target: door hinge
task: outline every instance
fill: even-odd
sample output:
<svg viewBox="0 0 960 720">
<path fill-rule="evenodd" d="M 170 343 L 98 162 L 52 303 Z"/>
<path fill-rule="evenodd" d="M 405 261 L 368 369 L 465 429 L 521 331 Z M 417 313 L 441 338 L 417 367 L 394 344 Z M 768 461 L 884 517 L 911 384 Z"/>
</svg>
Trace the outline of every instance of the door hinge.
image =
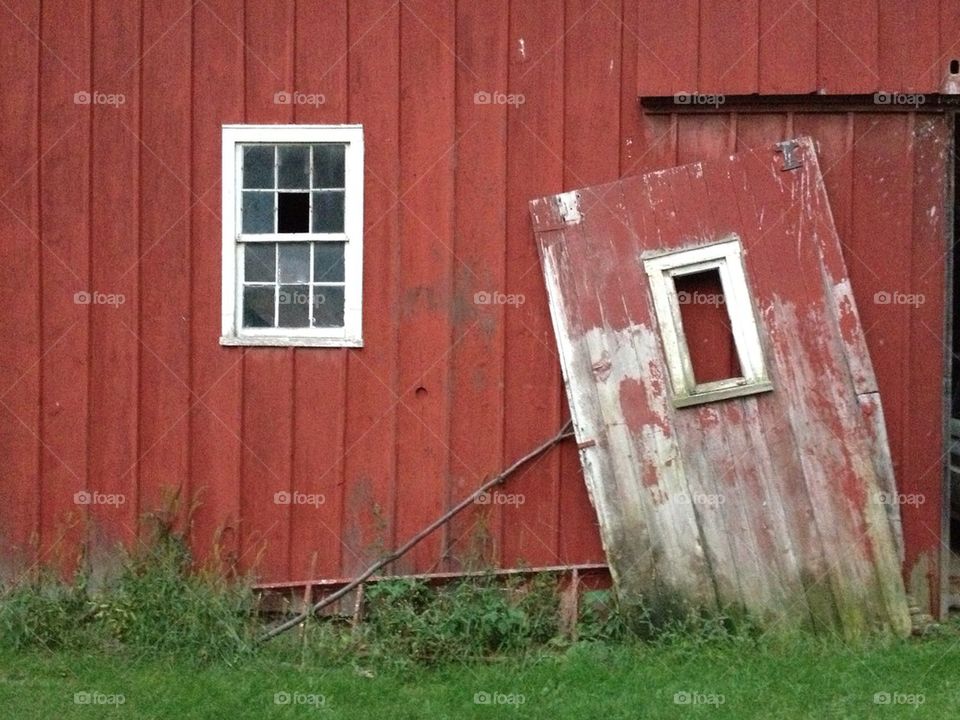
<svg viewBox="0 0 960 720">
<path fill-rule="evenodd" d="M 776 143 L 776 151 L 783 154 L 783 165 L 781 169 L 784 171 L 796 169 L 803 165 L 798 153 L 799 145 L 796 140 L 788 140 Z"/>
</svg>

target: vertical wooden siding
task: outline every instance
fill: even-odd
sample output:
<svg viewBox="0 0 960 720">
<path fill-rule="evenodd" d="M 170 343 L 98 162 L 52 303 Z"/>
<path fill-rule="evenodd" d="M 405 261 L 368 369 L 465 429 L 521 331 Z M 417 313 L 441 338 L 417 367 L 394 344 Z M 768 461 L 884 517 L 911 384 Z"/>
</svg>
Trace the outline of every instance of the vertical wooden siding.
<svg viewBox="0 0 960 720">
<path fill-rule="evenodd" d="M 9 575 L 40 560 L 72 565 L 87 534 L 88 507 L 73 502 L 78 490 L 124 493 L 124 506 L 96 509 L 108 543 L 143 531 L 138 519 L 178 490 L 197 554 L 275 581 L 350 574 L 559 426 L 566 414 L 543 283 L 527 215 L 527 199 L 807 132 L 820 140 L 827 183 L 887 407 L 893 452 L 907 485 L 934 491 L 939 450 L 933 421 L 941 404 L 939 356 L 932 349 L 941 336 L 942 240 L 922 210 L 939 189 L 914 170 L 938 150 L 917 129 L 938 121 L 916 116 L 638 116 L 635 96 L 697 89 L 701 77 L 743 91 L 754 74 L 762 92 L 804 92 L 825 72 L 823 54 L 785 59 L 775 48 L 811 48 L 819 27 L 793 7 L 799 38 L 779 39 L 774 5 L 760 1 L 756 25 L 768 31 L 733 70 L 701 69 L 724 53 L 704 16 L 725 17 L 723 3 L 535 0 L 484 5 L 345 0 L 328 3 L 164 0 L 140 5 L 17 1 L 0 9 L 3 132 L 0 197 L 5 313 L 0 332 L 2 490 L 16 502 L 0 504 L 4 572 Z M 363 122 L 366 136 L 365 348 L 358 350 L 220 348 L 219 127 L 230 122 Z M 409 558 L 405 570 L 455 569 L 489 561 L 506 565 L 603 561 L 596 525 L 572 447 L 532 463 L 505 491 L 523 495 L 524 503 L 479 507 Z M 885 316 L 870 302 L 877 283 L 860 261 L 894 269 L 876 271 L 892 285 L 920 288 L 934 296 L 917 314 Z M 921 507 L 903 509 L 910 558 L 937 546 L 939 494 Z M 890 223 L 871 216 L 870 203 L 883 171 L 891 194 L 907 193 Z M 276 505 L 274 492 L 291 489 L 324 494 L 320 507 Z M 122 307 L 77 305 L 73 294 L 92 290 L 125 294 Z M 950 51 L 960 19 L 945 4 L 936 54 Z M 124 93 L 120 107 L 74 104 L 76 91 Z M 323 94 L 320 106 L 273 104 L 276 91 Z M 522 294 L 520 305 L 477 303 L 476 293 Z M 476 104 L 475 94 L 512 94 L 519 104 Z M 923 421 L 924 434 L 906 431 Z"/>
<path fill-rule="evenodd" d="M 729 153 L 799 135 L 810 135 L 818 141 L 820 162 L 880 390 L 899 492 L 921 496 L 918 502 L 900 505 L 906 550 L 904 576 L 920 604 L 939 608 L 939 557 L 941 552 L 943 492 L 943 387 L 945 271 L 948 254 L 946 219 L 946 176 L 952 129 L 951 119 L 944 115 L 840 113 L 725 114 L 660 116 L 646 119 L 657 127 L 677 128 L 662 134 L 655 155 L 683 162 L 714 159 Z M 890 301 L 896 293 L 921 297 L 917 305 Z"/>
<path fill-rule="evenodd" d="M 938 92 L 949 71 L 951 61 L 960 58 L 960 36 L 956 31 L 960 18 L 960 7 L 951 0 L 819 0 L 815 2 L 795 2 L 791 0 L 634 0 L 647 22 L 639 24 L 639 69 L 636 86 L 638 95 L 668 95 L 680 92 L 735 94 L 773 94 L 823 92 L 833 94 L 888 92 Z"/>
</svg>

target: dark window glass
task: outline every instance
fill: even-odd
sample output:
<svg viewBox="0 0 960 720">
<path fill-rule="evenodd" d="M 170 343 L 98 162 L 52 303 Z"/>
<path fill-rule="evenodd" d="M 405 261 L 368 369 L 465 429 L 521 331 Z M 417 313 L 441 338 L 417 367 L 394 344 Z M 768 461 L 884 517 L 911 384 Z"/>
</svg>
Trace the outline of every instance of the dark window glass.
<svg viewBox="0 0 960 720">
<path fill-rule="evenodd" d="M 322 233 L 344 232 L 344 192 L 340 191 L 313 192 L 313 232 Z"/>
<path fill-rule="evenodd" d="M 258 286 L 246 286 L 243 292 L 243 323 L 244 327 L 256 328 L 273 327 L 274 323 L 274 296 L 275 290 L 273 286 L 266 287 Z"/>
<path fill-rule="evenodd" d="M 273 233 L 274 207 L 274 192 L 247 191 L 243 192 L 242 207 L 242 234 L 264 234 Z"/>
<path fill-rule="evenodd" d="M 344 242 L 316 242 L 314 246 L 314 282 L 344 282 Z"/>
<path fill-rule="evenodd" d="M 345 184 L 345 146 L 341 144 L 324 144 L 313 146 L 314 157 L 313 162 L 313 187 L 317 189 L 334 188 L 343 188 Z"/>
<path fill-rule="evenodd" d="M 310 302 L 308 285 L 281 285 L 278 304 L 279 316 L 278 327 L 309 327 L 309 316 Z"/>
<path fill-rule="evenodd" d="M 278 187 L 283 188 L 309 189 L 309 182 L 310 147 L 306 145 L 278 146 Z"/>
<path fill-rule="evenodd" d="M 244 243 L 244 281 L 249 282 L 274 282 L 276 278 L 276 243 Z"/>
<path fill-rule="evenodd" d="M 244 147 L 243 156 L 243 188 L 274 188 L 274 145 L 252 145 Z"/>
<path fill-rule="evenodd" d="M 305 283 L 310 281 L 310 243 L 281 243 L 279 247 L 279 282 L 284 283 Z"/>
<path fill-rule="evenodd" d="M 277 221 L 279 233 L 304 233 L 309 232 L 309 193 L 281 192 L 278 195 L 278 216 Z"/>
<path fill-rule="evenodd" d="M 313 326 L 318 327 L 342 327 L 344 323 L 344 288 L 340 286 L 331 287 L 317 286 L 314 289 L 314 300 L 313 305 L 314 319 Z"/>
</svg>

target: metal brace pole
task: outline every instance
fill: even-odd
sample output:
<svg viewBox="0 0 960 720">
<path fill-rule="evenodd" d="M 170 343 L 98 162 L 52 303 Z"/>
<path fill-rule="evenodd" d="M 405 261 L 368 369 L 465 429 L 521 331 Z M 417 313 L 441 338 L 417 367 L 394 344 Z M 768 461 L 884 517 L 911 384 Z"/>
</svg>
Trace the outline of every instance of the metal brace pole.
<svg viewBox="0 0 960 720">
<path fill-rule="evenodd" d="M 477 498 L 496 486 L 501 484 L 522 465 L 542 454 L 565 439 L 573 436 L 572 421 L 568 420 L 556 435 L 514 462 L 506 469 L 483 485 L 411 538 L 402 546 L 378 560 L 360 575 L 338 590 L 292 618 L 269 630 L 259 638 L 260 643 L 266 641 L 296 626 L 325 607 L 335 602 L 363 583 L 383 567 L 401 557 L 431 533 L 474 502 Z"/>
</svg>

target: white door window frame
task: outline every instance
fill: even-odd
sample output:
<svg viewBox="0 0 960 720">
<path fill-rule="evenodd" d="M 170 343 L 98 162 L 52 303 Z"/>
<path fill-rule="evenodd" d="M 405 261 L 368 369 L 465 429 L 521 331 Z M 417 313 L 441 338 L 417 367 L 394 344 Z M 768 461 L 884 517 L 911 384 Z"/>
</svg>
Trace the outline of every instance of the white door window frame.
<svg viewBox="0 0 960 720">
<path fill-rule="evenodd" d="M 222 125 L 222 325 L 220 341 L 221 345 L 255 346 L 362 347 L 363 180 L 363 134 L 361 125 Z M 273 145 L 296 144 L 314 145 L 344 144 L 344 212 L 343 233 L 314 232 L 242 234 L 242 156 L 244 147 L 258 144 Z M 319 243 L 329 242 L 344 243 L 343 292 L 344 296 L 343 327 L 243 327 L 244 254 L 246 245 L 259 242 L 282 243 L 290 242 Z M 314 252 L 311 248 L 311 269 Z M 310 285 L 314 287 L 312 275 Z"/>
<path fill-rule="evenodd" d="M 744 269 L 740 239 L 734 234 L 727 239 L 707 245 L 643 257 L 644 267 L 649 279 L 654 310 L 659 326 L 672 388 L 674 407 L 682 407 L 770 391 L 773 387 L 766 370 L 758 329 Z M 741 376 L 697 384 L 683 327 L 679 300 L 674 278 L 711 270 L 718 271 L 735 347 L 741 370 Z"/>
</svg>

